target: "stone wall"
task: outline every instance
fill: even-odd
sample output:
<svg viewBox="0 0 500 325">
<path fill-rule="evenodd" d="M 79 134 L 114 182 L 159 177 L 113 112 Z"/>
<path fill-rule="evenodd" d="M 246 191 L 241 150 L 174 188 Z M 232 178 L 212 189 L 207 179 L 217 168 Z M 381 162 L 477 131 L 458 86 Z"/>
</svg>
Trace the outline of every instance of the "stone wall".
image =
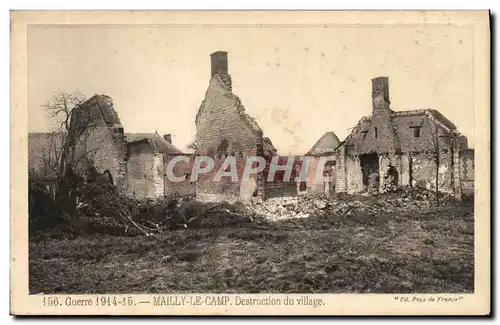
<svg viewBox="0 0 500 325">
<path fill-rule="evenodd" d="M 346 176 L 346 162 L 345 149 L 345 145 L 343 145 L 336 149 L 336 184 L 335 189 L 337 193 L 343 193 L 347 191 Z"/>
<path fill-rule="evenodd" d="M 332 194 L 336 191 L 336 181 L 338 172 L 336 154 L 325 156 L 318 156 L 309 162 L 307 177 L 308 178 L 307 185 L 307 192 L 319 193 Z M 324 163 L 324 170 L 323 174 L 318 179 L 317 174 L 319 165 L 322 160 Z M 322 176 L 327 177 L 327 176 L 331 179 L 325 182 Z"/>
<path fill-rule="evenodd" d="M 379 155 L 379 189 L 382 193 L 390 183 L 392 183 L 397 186 L 401 186 L 403 177 L 402 173 L 401 154 L 394 154 L 393 153 L 389 154 Z M 397 173 L 396 178 L 389 179 L 391 172 L 392 167 Z"/>
<path fill-rule="evenodd" d="M 192 163 L 193 165 L 194 156 L 185 154 L 182 155 L 190 158 L 190 162 L 180 161 L 176 163 L 173 167 L 173 172 L 174 176 L 179 177 L 186 176 L 185 180 L 179 182 L 175 182 L 168 177 L 167 172 L 167 167 L 169 163 L 172 159 L 179 155 L 173 155 L 167 154 L 163 156 L 164 170 L 165 171 L 164 178 L 164 195 L 167 197 L 173 197 L 194 196 L 196 193 L 196 183 L 191 181 Z"/>
<path fill-rule="evenodd" d="M 388 154 L 379 156 L 379 190 L 384 191 L 388 183 L 388 177 L 391 166 L 397 173 L 397 186 L 405 186 L 410 185 L 416 187 L 421 187 L 431 190 L 435 190 L 436 168 L 436 164 L 432 154 L 418 153 L 406 153 L 398 155 Z M 367 187 L 363 183 L 363 176 L 359 156 L 345 156 L 346 192 L 350 194 L 364 191 Z M 456 178 L 454 174 L 454 165 L 452 154 L 448 151 L 440 155 L 440 166 L 438 172 L 438 182 L 440 191 L 448 193 L 454 193 L 457 191 L 455 186 Z M 339 156 L 336 168 L 337 178 L 336 183 L 336 192 L 342 192 L 341 184 L 342 180 L 338 176 L 343 174 L 342 161 Z M 461 181 L 462 187 L 471 187 L 471 179 L 464 181 L 464 176 L 461 176 Z M 471 166 L 471 159 L 461 158 L 461 163 Z"/>
<path fill-rule="evenodd" d="M 267 182 L 265 185 L 265 198 L 267 199 L 281 197 L 294 197 L 298 195 L 297 184 L 293 181 L 285 182 L 281 182 Z"/>
<path fill-rule="evenodd" d="M 164 179 L 165 181 L 164 174 L 165 174 L 164 169 L 163 154 L 159 153 L 154 153 L 153 156 L 153 164 L 152 173 L 154 192 L 154 197 L 156 198 L 160 198 L 164 196 L 164 192 L 165 188 Z"/>
<path fill-rule="evenodd" d="M 450 133 L 443 126 L 437 125 L 426 116 L 410 116 L 404 118 L 400 117 L 393 119 L 398 140 L 402 150 L 398 153 L 394 150 L 390 152 L 384 152 L 389 146 L 375 145 L 375 137 L 373 124 L 367 124 L 366 130 L 368 130 L 365 139 L 362 130 L 363 119 L 350 136 L 348 144 L 337 149 L 338 155 L 336 170 L 337 177 L 336 191 L 352 193 L 363 191 L 365 188 L 360 167 L 360 155 L 364 152 L 379 152 L 379 177 L 380 191 L 384 190 L 385 179 L 391 165 L 397 172 L 397 186 L 404 186 L 409 185 L 422 187 L 433 190 L 435 186 L 435 164 L 432 158 L 434 152 L 439 149 L 441 162 L 439 169 L 439 187 L 442 192 L 455 193 L 459 198 L 461 185 L 469 186 L 458 178 L 458 157 L 452 157 L 453 153 L 457 154 L 457 137 L 455 133 Z M 390 137 L 383 137 L 378 129 L 377 142 L 392 141 Z M 421 126 L 420 133 L 414 133 L 413 126 Z M 345 180 L 346 188 L 342 188 Z M 379 118 L 379 123 L 384 120 Z"/>
<path fill-rule="evenodd" d="M 475 171 L 474 158 L 474 149 L 462 149 L 459 154 L 460 160 L 459 158 L 460 170 L 460 177 L 462 194 L 466 195 L 470 195 L 474 194 L 474 181 L 475 177 L 474 175 Z"/>
<path fill-rule="evenodd" d="M 362 170 L 361 169 L 360 161 L 358 156 L 346 156 L 345 159 L 346 183 L 346 192 L 350 194 L 363 191 L 364 190 Z"/>
<path fill-rule="evenodd" d="M 159 178 L 163 179 L 163 164 L 161 155 L 156 155 L 154 154 L 150 145 L 147 141 L 129 143 L 127 170 L 127 195 L 140 198 L 156 198 L 163 195 L 162 191 L 161 182 L 157 179 Z"/>
<path fill-rule="evenodd" d="M 432 154 L 417 153 L 413 153 L 411 157 L 412 175 L 411 173 L 412 185 L 418 187 L 425 188 L 429 190 L 435 190 L 436 178 L 436 163 Z M 443 155 L 440 156 L 440 163 L 438 171 L 438 179 L 439 191 L 452 194 L 454 187 L 452 159 L 451 154 Z"/>
<path fill-rule="evenodd" d="M 199 175 L 196 186 L 196 195 L 199 200 L 212 200 L 234 198 L 239 198 L 242 185 L 240 181 L 235 182 L 223 177 L 220 182 L 213 182 L 214 177 L 227 156 L 234 156 L 239 166 L 244 166 L 247 157 L 262 154 L 262 132 L 253 119 L 246 114 L 239 98 L 232 93 L 231 80 L 230 76 L 222 72 L 227 71 L 227 57 L 219 54 L 212 56 L 212 60 L 220 60 L 220 62 L 212 62 L 212 75 L 207 92 L 196 117 L 196 142 L 198 147 L 197 154 L 214 158 L 215 162 L 215 167 L 210 173 Z M 243 168 L 238 168 L 238 176 L 242 175 Z M 246 194 L 255 190 L 244 188 Z"/>
<path fill-rule="evenodd" d="M 405 115 L 399 114 L 395 117 L 393 117 L 393 122 L 400 144 L 402 152 L 434 152 L 436 148 L 451 150 L 452 144 L 448 135 L 452 137 L 454 135 L 448 134 L 449 130 L 437 124 L 437 126 L 427 115 Z M 436 131 L 438 136 L 436 141 Z"/>
<path fill-rule="evenodd" d="M 412 178 L 411 171 L 410 155 L 409 153 L 405 153 L 401 155 L 400 156 L 401 176 L 399 185 L 404 186 L 409 186 L 411 183 L 411 176 Z"/>
<path fill-rule="evenodd" d="M 109 171 L 113 179 L 113 181 L 120 193 L 125 193 L 127 184 L 126 181 L 126 144 L 122 130 L 110 128 L 106 125 L 96 125 L 82 134 L 77 142 L 75 153 L 75 157 L 77 162 L 77 169 L 84 171 L 86 167 L 87 162 L 92 162 L 99 172 Z"/>
</svg>

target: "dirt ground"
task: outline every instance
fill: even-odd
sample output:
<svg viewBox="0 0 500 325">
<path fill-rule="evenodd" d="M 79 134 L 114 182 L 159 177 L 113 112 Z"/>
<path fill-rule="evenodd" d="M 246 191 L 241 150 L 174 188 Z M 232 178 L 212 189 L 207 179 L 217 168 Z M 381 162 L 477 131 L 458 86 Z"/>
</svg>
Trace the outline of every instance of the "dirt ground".
<svg viewBox="0 0 500 325">
<path fill-rule="evenodd" d="M 473 207 L 469 204 L 460 204 L 451 207 L 405 210 L 391 213 L 313 216 L 303 219 L 283 220 L 265 225 L 230 227 L 215 229 L 190 229 L 171 231 L 152 236 L 129 237 L 105 235 L 81 236 L 74 239 L 40 238 L 29 243 L 29 263 L 30 293 L 178 293 L 182 292 L 225 293 L 358 293 L 424 293 L 437 292 L 458 293 L 474 291 L 474 226 Z"/>
</svg>

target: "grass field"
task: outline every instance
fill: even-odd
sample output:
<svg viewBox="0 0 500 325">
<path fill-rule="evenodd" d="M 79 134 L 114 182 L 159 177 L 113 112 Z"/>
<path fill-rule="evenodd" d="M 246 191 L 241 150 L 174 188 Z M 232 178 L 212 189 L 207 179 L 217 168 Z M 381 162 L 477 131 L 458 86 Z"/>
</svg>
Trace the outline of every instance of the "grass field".
<svg viewBox="0 0 500 325">
<path fill-rule="evenodd" d="M 329 215 L 282 221 L 274 223 L 215 229 L 189 229 L 173 231 L 147 237 L 124 237 L 104 235 L 84 236 L 73 239 L 39 239 L 29 243 L 29 261 L 30 293 L 165 293 L 198 292 L 256 293 L 301 292 L 307 293 L 374 292 L 381 293 L 474 292 L 474 227 L 473 206 L 464 204 L 450 207 L 423 209 L 388 214 L 343 216 Z"/>
</svg>

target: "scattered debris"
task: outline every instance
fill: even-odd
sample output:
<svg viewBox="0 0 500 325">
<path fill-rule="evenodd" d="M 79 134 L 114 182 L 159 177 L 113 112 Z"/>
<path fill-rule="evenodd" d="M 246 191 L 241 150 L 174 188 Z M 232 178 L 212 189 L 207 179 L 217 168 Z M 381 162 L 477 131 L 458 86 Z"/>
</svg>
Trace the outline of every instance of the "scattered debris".
<svg viewBox="0 0 500 325">
<path fill-rule="evenodd" d="M 137 200 L 121 196 L 111 187 L 100 184 L 89 183 L 79 189 L 77 196 L 77 202 L 74 216 L 63 215 L 61 219 L 55 220 L 55 224 L 61 224 L 64 220 L 68 221 L 66 227 L 77 233 L 103 233 L 119 235 L 143 235 L 147 236 L 169 230 L 250 226 L 267 227 L 268 223 L 285 219 L 304 218 L 311 216 L 323 216 L 346 215 L 391 213 L 400 210 L 414 210 L 430 208 L 436 204 L 435 193 L 424 189 L 407 187 L 395 188 L 387 192 L 363 195 L 350 195 L 344 194 L 328 197 L 324 193 L 308 194 L 297 197 L 285 197 L 263 200 L 253 197 L 250 201 L 230 203 L 226 202 L 204 203 L 196 201 L 193 197 L 167 198 L 160 200 Z M 441 194 L 440 205 L 456 204 L 457 200 L 453 196 Z M 52 209 L 57 215 L 57 207 Z"/>
<path fill-rule="evenodd" d="M 290 204 L 279 200 L 267 200 L 258 205 L 249 205 L 248 208 L 255 213 L 264 217 L 269 220 L 274 221 L 283 219 L 302 218 L 305 216 L 322 214 L 331 215 L 354 215 L 360 213 L 372 214 L 383 213 L 389 213 L 400 210 L 423 209 L 435 206 L 435 193 L 426 189 L 406 187 L 392 188 L 384 193 L 366 193 L 366 195 L 349 195 L 345 194 L 334 197 L 329 197 L 322 193 L 302 195 L 296 199 L 292 209 L 289 208 Z M 457 201 L 452 195 L 446 195 L 441 193 L 440 204 L 444 206 L 457 203 Z"/>
</svg>

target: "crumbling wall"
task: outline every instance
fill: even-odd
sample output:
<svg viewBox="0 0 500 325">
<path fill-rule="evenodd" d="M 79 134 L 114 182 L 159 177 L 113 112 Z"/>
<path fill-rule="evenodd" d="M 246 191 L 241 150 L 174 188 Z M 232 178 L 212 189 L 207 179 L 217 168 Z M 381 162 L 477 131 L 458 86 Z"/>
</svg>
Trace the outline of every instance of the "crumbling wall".
<svg viewBox="0 0 500 325">
<path fill-rule="evenodd" d="M 307 182 L 307 191 L 313 193 L 318 193 L 333 194 L 336 190 L 336 180 L 338 176 L 337 167 L 336 155 L 323 156 L 325 157 L 318 156 L 314 157 L 314 159 L 309 162 L 307 174 L 308 181 Z M 324 162 L 324 170 L 323 175 L 317 176 L 318 168 L 320 167 L 319 164 L 323 159 L 327 159 Z M 326 181 L 323 177 L 327 177 L 330 179 Z"/>
<path fill-rule="evenodd" d="M 462 149 L 459 154 L 460 158 L 460 179 L 462 194 L 469 195 L 474 194 L 474 174 L 475 170 L 474 159 L 474 149 Z"/>
<path fill-rule="evenodd" d="M 239 98 L 232 93 L 229 76 L 222 76 L 218 74 L 213 74 L 205 98 L 199 110 L 196 120 L 197 135 L 196 140 L 199 155 L 212 157 L 215 161 L 215 168 L 209 173 L 199 175 L 196 186 L 196 195 L 198 200 L 209 201 L 223 199 L 239 198 L 241 189 L 246 194 L 255 192 L 253 188 L 244 188 L 247 186 L 259 188 L 257 176 L 254 175 L 257 185 L 250 182 L 241 185 L 241 176 L 244 168 L 238 168 L 239 182 L 234 182 L 228 177 L 223 177 L 220 182 L 213 182 L 214 177 L 227 156 L 235 157 L 238 166 L 244 166 L 246 159 L 251 156 L 261 155 L 262 139 L 262 132 L 252 119 L 245 112 Z"/>
<path fill-rule="evenodd" d="M 179 182 L 175 182 L 169 178 L 166 172 L 169 162 L 178 155 L 172 155 L 168 154 L 163 156 L 164 170 L 165 171 L 164 178 L 164 195 L 167 197 L 174 197 L 191 196 L 196 194 L 196 183 L 191 181 L 192 163 L 193 165 L 194 157 L 189 155 L 190 162 L 182 161 L 177 162 L 173 167 L 173 172 L 174 176 L 179 177 L 186 176 L 184 180 Z M 187 154 L 182 156 L 188 156 Z"/>
<path fill-rule="evenodd" d="M 346 175 L 347 193 L 351 194 L 354 193 L 360 192 L 364 190 L 363 180 L 363 176 L 361 168 L 360 161 L 358 156 L 346 156 L 345 162 L 346 170 Z"/>
<path fill-rule="evenodd" d="M 157 181 L 160 173 L 159 168 L 160 161 L 158 156 L 155 156 L 148 142 L 146 141 L 143 141 L 129 144 L 127 168 L 127 195 L 142 198 L 154 198 L 158 197 L 160 184 Z M 163 173 L 161 172 L 162 177 L 163 179 Z"/>
<path fill-rule="evenodd" d="M 268 155 L 266 163 L 266 167 L 261 175 L 265 178 L 264 189 L 265 198 L 267 199 L 281 197 L 296 197 L 299 193 L 296 179 L 298 178 L 302 164 L 296 157 L 284 156 L 278 157 L 274 155 L 274 159 L 277 159 L 277 165 L 282 167 L 287 165 L 291 166 L 290 175 L 289 179 L 285 178 L 287 171 L 277 169 L 273 175 L 270 175 L 270 170 L 272 165 L 273 157 Z"/>
<path fill-rule="evenodd" d="M 412 185 L 430 190 L 435 190 L 436 182 L 436 165 L 433 154 L 416 153 L 412 153 L 411 158 L 411 163 L 412 169 L 411 171 Z M 447 193 L 453 193 L 453 173 L 452 158 L 450 154 L 440 154 L 440 163 L 438 171 L 438 179 L 439 191 Z"/>
<path fill-rule="evenodd" d="M 403 174 L 402 161 L 402 154 L 391 154 L 393 153 L 379 156 L 379 164 L 380 186 L 380 191 L 384 191 L 388 189 L 391 185 L 396 186 L 402 185 Z M 405 177 L 409 179 L 409 170 L 408 173 Z"/>
<path fill-rule="evenodd" d="M 209 173 L 199 174 L 196 186 L 196 196 L 198 200 L 205 201 L 217 201 L 222 200 L 230 202 L 237 200 L 240 198 L 246 199 L 250 199 L 255 191 L 257 190 L 256 179 L 256 175 L 251 175 L 250 180 L 245 182 L 242 179 L 245 164 L 246 160 L 242 153 L 237 156 L 233 156 L 234 152 L 231 150 L 228 154 L 224 153 L 218 154 L 212 158 L 214 159 L 214 168 Z M 237 179 L 233 180 L 229 173 L 232 173 L 231 165 L 227 165 L 225 169 L 223 165 L 226 159 L 234 159 L 236 167 L 236 175 Z M 217 174 L 219 171 L 228 173 L 227 176 L 222 176 L 219 180 L 215 179 Z"/>
<path fill-rule="evenodd" d="M 103 124 L 94 126 L 86 130 L 80 137 L 76 144 L 75 153 L 76 168 L 81 171 L 85 170 L 88 162 L 91 162 L 99 172 L 109 171 L 113 179 L 113 183 L 121 193 L 126 193 L 126 142 L 123 134 L 123 130 L 118 128 L 114 129 Z"/>
<path fill-rule="evenodd" d="M 439 124 L 434 122 L 427 116 L 423 113 L 420 115 L 410 115 L 415 114 L 412 110 L 407 112 L 399 112 L 392 118 L 399 140 L 402 152 L 426 152 L 435 151 L 435 148 L 446 149 L 451 150 L 452 145 L 451 143 L 452 135 L 448 133 L 449 131 Z M 436 140 L 436 131 L 438 136 Z"/>
<path fill-rule="evenodd" d="M 152 174 L 153 180 L 154 194 L 155 198 L 159 198 L 164 196 L 164 187 L 165 189 L 164 180 L 164 168 L 163 155 L 160 153 L 155 153 L 153 156 L 153 167 L 152 171 L 153 175 Z"/>
<path fill-rule="evenodd" d="M 359 154 L 374 152 L 380 153 L 395 152 L 399 145 L 397 134 L 395 133 L 390 112 L 382 110 L 383 111 L 378 111 L 368 119 L 363 119 L 351 134 L 348 140 L 348 145 L 354 145 L 354 149 L 358 155 Z"/>
<path fill-rule="evenodd" d="M 401 170 L 401 178 L 400 185 L 405 186 L 409 186 L 411 181 L 411 172 L 410 155 L 409 153 L 405 153 L 400 156 Z"/>
<path fill-rule="evenodd" d="M 265 182 L 265 198 L 267 199 L 281 197 L 294 197 L 298 195 L 297 187 L 296 183 L 292 181 L 287 182 L 281 181 L 283 182 Z"/>
<path fill-rule="evenodd" d="M 347 189 L 346 184 L 346 165 L 345 146 L 343 145 L 336 149 L 336 162 L 337 162 L 335 170 L 336 175 L 336 179 L 335 190 L 338 193 L 342 193 L 346 192 Z"/>
<path fill-rule="evenodd" d="M 120 193 L 125 193 L 127 184 L 126 177 L 126 169 L 127 147 L 122 126 L 118 115 L 113 106 L 113 103 L 110 97 L 105 95 L 95 95 L 80 106 L 78 110 L 74 111 L 70 123 L 70 128 L 68 132 L 68 137 L 75 149 L 71 159 L 75 163 L 74 167 L 79 172 L 85 171 L 90 163 L 94 165 L 98 172 L 109 171 L 113 179 L 114 184 Z"/>
</svg>

